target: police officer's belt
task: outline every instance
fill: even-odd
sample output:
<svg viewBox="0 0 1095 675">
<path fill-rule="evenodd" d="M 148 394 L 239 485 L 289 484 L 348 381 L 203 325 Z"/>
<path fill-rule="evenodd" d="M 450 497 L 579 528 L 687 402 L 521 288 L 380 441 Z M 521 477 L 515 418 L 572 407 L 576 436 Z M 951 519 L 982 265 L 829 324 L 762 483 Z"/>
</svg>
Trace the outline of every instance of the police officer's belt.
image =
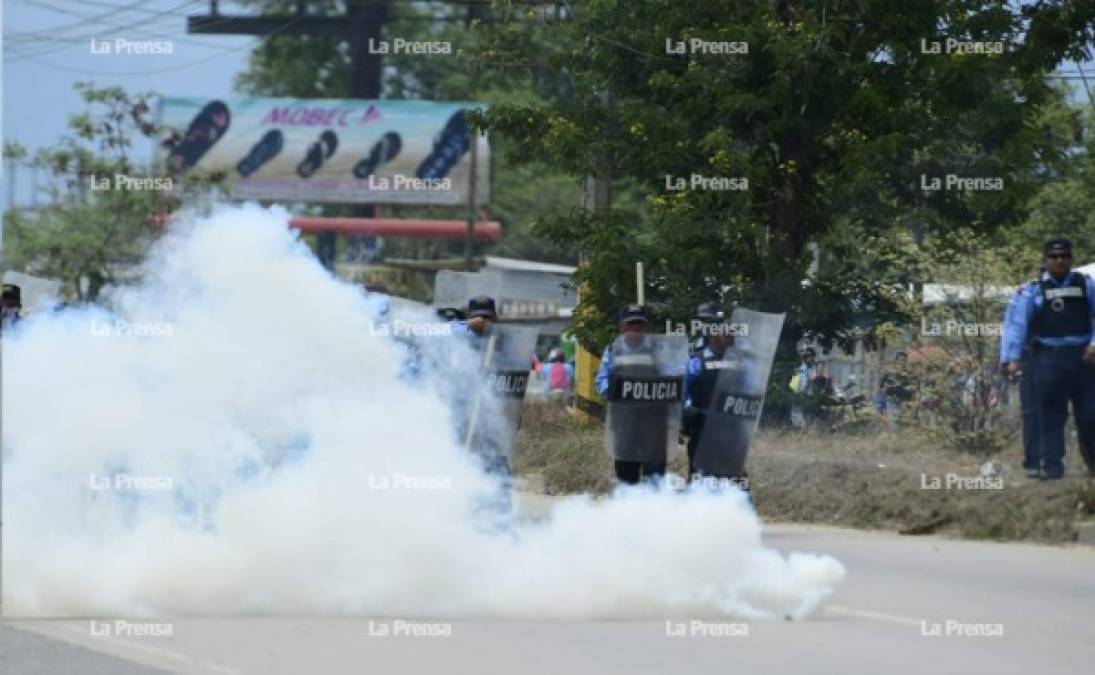
<svg viewBox="0 0 1095 675">
<path fill-rule="evenodd" d="M 1087 346 L 1086 344 L 1072 345 L 1065 344 L 1061 345 L 1047 345 L 1035 339 L 1032 346 L 1034 351 L 1075 351 L 1082 352 Z"/>
</svg>

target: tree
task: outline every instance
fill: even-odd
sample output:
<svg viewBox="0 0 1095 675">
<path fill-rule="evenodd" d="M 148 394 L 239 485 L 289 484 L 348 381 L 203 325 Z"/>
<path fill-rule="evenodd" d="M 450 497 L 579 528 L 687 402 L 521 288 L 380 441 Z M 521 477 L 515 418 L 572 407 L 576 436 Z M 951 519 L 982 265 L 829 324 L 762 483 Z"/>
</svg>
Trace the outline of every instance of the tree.
<svg viewBox="0 0 1095 675">
<path fill-rule="evenodd" d="M 31 215 L 12 210 L 5 214 L 5 266 L 62 281 L 64 294 L 82 301 L 95 301 L 104 287 L 127 280 L 160 230 L 151 220 L 154 214 L 165 213 L 178 202 L 174 194 L 154 187 L 166 185 L 150 168 L 138 166 L 129 156 L 136 138 L 156 136 L 157 130 L 150 118 L 149 94 L 131 95 L 117 87 L 98 89 L 84 82 L 76 86 L 89 110 L 70 118 L 71 133 L 56 146 L 39 152 L 34 161 L 49 170 L 65 185 L 53 188 L 49 205 Z"/>
<path fill-rule="evenodd" d="M 1095 262 L 1095 238 L 1091 237 L 1095 229 L 1095 112 L 1085 105 L 1073 103 L 1051 107 L 1046 114 L 1054 122 L 1053 126 L 1061 137 L 1072 142 L 1069 155 L 1070 161 L 1058 170 L 1048 173 L 1043 185 L 1030 201 L 1029 214 L 1022 226 L 1010 232 L 1007 241 L 1014 251 L 1015 257 L 1028 263 L 1016 279 L 1033 279 L 1044 242 L 1048 239 L 1062 236 L 1072 239 L 1076 264 L 1080 265 Z"/>
<path fill-rule="evenodd" d="M 990 236 L 1023 221 L 1026 203 L 1040 186 L 1038 168 L 1064 161 L 1067 147 L 1037 124 L 1040 108 L 1060 95 L 1045 83 L 1043 72 L 1090 41 L 1091 13 L 1044 1 L 1021 9 L 1003 2 L 937 1 L 864 3 L 829 0 L 734 3 L 696 0 L 676 3 L 593 0 L 569 3 L 569 20 L 552 24 L 548 42 L 534 24 L 510 23 L 493 30 L 484 55 L 570 74 L 572 96 L 491 108 L 486 124 L 517 142 L 523 154 L 576 177 L 597 174 L 608 157 L 610 174 L 624 190 L 637 189 L 644 197 L 640 216 L 617 205 L 593 215 L 579 210 L 543 221 L 537 230 L 560 245 L 577 245 L 588 257 L 579 275 L 586 290 L 578 315 L 578 334 L 601 343 L 611 329 L 611 309 L 630 299 L 633 261 L 647 261 L 647 296 L 681 318 L 700 300 L 718 298 L 789 313 L 785 335 L 787 347 L 804 334 L 845 340 L 865 312 L 878 321 L 897 311 L 893 291 L 917 280 L 907 261 L 921 244 L 963 226 Z M 924 179 L 948 176 L 998 178 L 1005 190 L 924 190 Z M 949 38 L 1007 46 L 998 54 L 926 53 Z M 810 243 L 839 246 L 815 277 L 809 276 Z M 912 251 L 895 233 L 912 232 Z"/>
<path fill-rule="evenodd" d="M 950 447 L 982 453 L 996 450 L 1015 437 L 1018 425 L 1016 406 L 1008 407 L 1009 388 L 999 365 L 999 343 L 1005 304 L 1014 290 L 1017 262 L 1008 249 L 966 230 L 959 230 L 952 236 L 931 242 L 925 249 L 924 271 L 926 276 L 938 284 L 932 288 L 942 295 L 929 302 L 920 294 L 911 299 L 909 313 L 917 319 L 911 351 L 916 356 L 901 368 L 908 381 L 916 383 L 915 406 L 908 421 L 921 427 Z"/>
</svg>

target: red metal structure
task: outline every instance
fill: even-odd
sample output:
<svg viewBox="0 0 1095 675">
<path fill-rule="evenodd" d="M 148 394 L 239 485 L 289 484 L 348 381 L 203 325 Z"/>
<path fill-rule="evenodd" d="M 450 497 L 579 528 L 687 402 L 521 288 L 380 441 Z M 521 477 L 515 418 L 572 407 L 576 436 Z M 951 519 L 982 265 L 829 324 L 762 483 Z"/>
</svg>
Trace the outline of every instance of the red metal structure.
<svg viewBox="0 0 1095 675">
<path fill-rule="evenodd" d="M 293 216 L 290 221 L 290 226 L 308 234 L 324 232 L 349 235 L 366 235 L 396 237 L 452 239 L 465 239 L 467 232 L 467 222 L 460 220 L 416 219 L 346 217 L 312 216 Z M 481 242 L 496 242 L 501 237 L 501 227 L 497 221 L 480 221 L 473 226 L 473 240 Z M 150 217 L 150 221 L 158 225 L 164 225 L 170 217 L 165 214 L 157 214 Z"/>
<path fill-rule="evenodd" d="M 292 216 L 290 225 L 304 233 L 330 232 L 339 234 L 421 238 L 463 239 L 467 232 L 467 222 L 459 220 L 407 219 L 387 218 L 338 217 L 322 216 Z M 496 221 L 480 221 L 474 225 L 473 238 L 477 241 L 484 242 L 497 241 L 501 234 L 500 224 Z"/>
</svg>

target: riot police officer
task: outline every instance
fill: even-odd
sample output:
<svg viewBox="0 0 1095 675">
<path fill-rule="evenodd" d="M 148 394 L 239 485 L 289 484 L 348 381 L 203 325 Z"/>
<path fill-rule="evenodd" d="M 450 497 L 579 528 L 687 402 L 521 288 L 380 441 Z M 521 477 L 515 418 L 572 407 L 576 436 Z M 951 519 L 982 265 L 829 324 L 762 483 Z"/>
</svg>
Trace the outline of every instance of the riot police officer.
<svg viewBox="0 0 1095 675">
<path fill-rule="evenodd" d="M 497 319 L 495 299 L 485 296 L 477 296 L 469 300 L 466 313 L 466 319 L 456 321 L 453 330 L 454 334 L 465 336 L 471 346 L 483 361 L 480 365 L 484 370 L 490 366 L 485 361 L 493 356 L 487 352 L 488 339 L 491 327 Z M 478 417 L 478 410 L 474 413 L 469 412 L 476 409 L 469 400 L 467 404 L 468 409 L 458 416 L 461 420 L 460 434 L 472 450 L 484 460 L 489 471 L 508 475 L 510 470 L 507 459 L 498 444 L 494 434 L 484 433 L 474 428 L 482 424 L 483 419 Z M 472 386 L 472 383 L 465 383 L 464 388 Z M 468 419 L 469 415 L 475 419 Z"/>
<path fill-rule="evenodd" d="M 688 437 L 687 450 L 689 462 L 689 476 L 698 477 L 695 462 L 696 453 L 703 430 L 707 412 L 712 400 L 719 374 L 730 365 L 728 350 L 733 344 L 735 337 L 720 328 L 727 325 L 727 313 L 715 303 L 704 303 L 699 305 L 696 311 L 697 324 L 701 327 L 701 334 L 695 343 L 696 347 L 690 356 L 686 374 L 683 422 L 683 431 Z"/>
<path fill-rule="evenodd" d="M 1010 376 L 1015 377 L 1021 373 L 1021 346 L 1029 340 L 1031 344 L 1034 392 L 1037 399 L 1040 434 L 1041 476 L 1046 479 L 1062 478 L 1064 471 L 1064 430 L 1069 402 L 1071 401 L 1082 445 L 1081 451 L 1088 464 L 1089 472 L 1095 475 L 1091 428 L 1095 422 L 1095 280 L 1071 269 L 1072 245 L 1067 239 L 1053 239 L 1045 244 L 1043 262 L 1046 270 L 1039 280 L 1027 284 L 1017 298 L 1004 330 L 1004 339 L 1007 353 L 1002 356 Z"/>
<path fill-rule="evenodd" d="M 509 485 L 515 440 L 521 421 L 531 365 L 538 334 L 535 328 L 498 324 L 494 298 L 479 296 L 470 299 L 467 309 L 467 320 L 454 323 L 454 332 L 468 339 L 479 358 L 479 368 L 474 372 L 456 372 L 456 401 L 459 438 L 471 452 L 480 458 L 486 471 L 500 477 L 500 490 L 489 509 L 502 512 L 510 510 Z"/>
<path fill-rule="evenodd" d="M 687 370 L 685 399 L 690 469 L 693 479 L 702 478 L 705 483 L 723 484 L 727 480 L 747 490 L 746 458 L 762 412 L 766 388 L 784 317 L 780 314 L 770 314 L 742 308 L 734 309 L 732 322 L 729 312 L 721 310 L 717 305 L 705 304 L 697 310 L 704 333 L 704 350 L 690 359 Z"/>
<path fill-rule="evenodd" d="M 619 311 L 620 336 L 604 352 L 595 380 L 597 390 L 606 400 L 606 445 L 614 458 L 617 480 L 624 484 L 636 484 L 643 480 L 656 480 L 665 474 L 667 464 L 676 454 L 680 419 L 680 401 L 683 395 L 683 379 L 689 345 L 684 335 L 651 335 L 647 333 L 650 323 L 645 307 L 638 305 L 628 305 Z"/>
</svg>

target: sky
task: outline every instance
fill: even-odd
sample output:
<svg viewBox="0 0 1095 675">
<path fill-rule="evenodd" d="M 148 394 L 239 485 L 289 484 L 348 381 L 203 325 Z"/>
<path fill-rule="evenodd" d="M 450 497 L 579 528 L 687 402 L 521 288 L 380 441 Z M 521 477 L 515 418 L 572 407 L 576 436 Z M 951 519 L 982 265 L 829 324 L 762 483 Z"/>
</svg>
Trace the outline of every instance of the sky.
<svg viewBox="0 0 1095 675">
<path fill-rule="evenodd" d="M 234 77 L 245 68 L 249 52 L 258 40 L 254 37 L 187 35 L 186 16 L 209 14 L 209 2 L 201 0 L 2 0 L 3 52 L 3 139 L 21 143 L 31 151 L 57 142 L 67 131 L 68 117 L 85 109 L 73 85 L 80 81 L 91 81 L 97 86 L 121 86 L 130 92 L 154 92 L 182 96 L 220 97 L 232 93 Z M 100 54 L 103 42 L 113 48 L 117 39 L 129 41 L 158 41 L 170 43 L 171 54 Z M 243 14 L 248 12 L 229 2 L 220 2 L 221 14 Z M 28 192 L 16 187 L 16 204 L 28 199 Z M 5 182 L 2 199 L 7 199 L 8 187 Z M 22 176 L 25 188 L 29 177 Z"/>
</svg>

